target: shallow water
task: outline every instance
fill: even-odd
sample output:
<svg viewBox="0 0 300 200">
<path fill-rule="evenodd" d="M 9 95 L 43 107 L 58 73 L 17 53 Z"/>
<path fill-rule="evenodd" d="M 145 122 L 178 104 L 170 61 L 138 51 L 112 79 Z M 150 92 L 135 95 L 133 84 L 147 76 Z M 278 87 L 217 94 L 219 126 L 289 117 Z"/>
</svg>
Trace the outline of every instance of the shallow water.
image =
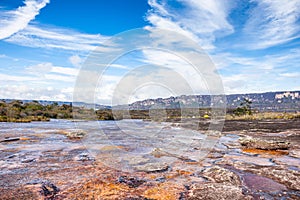
<svg viewBox="0 0 300 200">
<path fill-rule="evenodd" d="M 110 167 L 128 171 L 132 171 L 144 164 L 149 163 L 157 163 L 170 165 L 174 162 L 180 160 L 195 162 L 200 161 L 209 151 L 214 146 L 214 141 L 207 140 L 206 136 L 197 131 L 184 129 L 179 127 L 173 127 L 167 123 L 161 123 L 147 122 L 140 120 L 102 121 L 89 121 L 75 122 L 64 120 L 52 120 L 48 122 L 16 123 L 0 123 L 0 129 L 1 140 L 7 137 L 19 137 L 23 138 L 22 145 L 18 142 L 11 142 L 0 145 L 1 150 L 5 150 L 17 148 L 22 151 L 34 151 L 36 156 L 42 152 L 49 150 L 55 150 L 74 149 L 74 147 L 82 145 L 96 160 L 99 160 Z M 79 142 L 69 141 L 63 134 L 60 134 L 61 131 L 74 131 L 76 130 L 84 130 L 88 134 Z M 212 142 L 209 147 L 208 142 Z M 205 149 L 201 148 L 205 146 Z"/>
</svg>

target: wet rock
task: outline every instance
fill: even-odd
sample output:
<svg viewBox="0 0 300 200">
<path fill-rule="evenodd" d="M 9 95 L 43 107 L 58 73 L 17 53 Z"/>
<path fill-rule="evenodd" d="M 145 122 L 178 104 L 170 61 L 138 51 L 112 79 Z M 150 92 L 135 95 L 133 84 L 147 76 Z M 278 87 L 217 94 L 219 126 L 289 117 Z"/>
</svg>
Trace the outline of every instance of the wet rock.
<svg viewBox="0 0 300 200">
<path fill-rule="evenodd" d="M 21 163 L 28 163 L 36 161 L 36 159 L 34 158 L 29 158 L 25 159 L 23 159 L 22 158 Z"/>
<path fill-rule="evenodd" d="M 123 183 L 127 185 L 132 188 L 136 188 L 140 186 L 141 185 L 147 181 L 133 177 L 121 176 L 120 176 L 117 181 L 119 183 Z"/>
<path fill-rule="evenodd" d="M 248 137 L 244 137 L 239 139 L 240 144 L 245 147 L 251 149 L 256 148 L 254 149 L 272 150 L 284 150 L 289 148 L 290 147 L 290 143 L 286 141 L 269 139 L 258 138 Z"/>
<path fill-rule="evenodd" d="M 300 150 L 298 149 L 296 150 L 291 150 L 290 152 L 290 156 L 297 158 L 300 158 Z"/>
<path fill-rule="evenodd" d="M 203 172 L 203 176 L 209 180 L 210 180 L 214 182 L 221 183 L 226 182 L 230 183 L 234 185 L 240 185 L 241 182 L 239 176 L 232 172 L 227 169 L 222 168 L 218 166 L 215 166 L 204 170 Z"/>
<path fill-rule="evenodd" d="M 212 152 L 208 154 L 207 157 L 208 158 L 214 159 L 221 158 L 225 155 L 222 153 L 216 152 Z"/>
<path fill-rule="evenodd" d="M 203 133 L 209 136 L 217 137 L 221 137 L 222 135 L 223 134 L 219 131 L 215 130 L 208 130 Z"/>
<path fill-rule="evenodd" d="M 137 171 L 141 171 L 149 173 L 162 172 L 167 171 L 169 169 L 169 165 L 168 165 L 164 163 L 148 163 L 144 165 L 141 165 L 135 166 L 135 168 Z"/>
<path fill-rule="evenodd" d="M 160 178 L 156 178 L 155 181 L 157 181 L 161 183 L 165 182 L 166 180 L 166 178 L 164 177 L 158 177 Z"/>
<path fill-rule="evenodd" d="M 226 155 L 223 157 L 223 161 L 219 163 L 227 164 L 235 166 L 236 165 L 245 165 L 252 166 L 249 164 L 252 164 L 256 166 L 271 166 L 276 165 L 270 160 L 272 159 L 259 157 L 254 156 L 242 155 Z"/>
<path fill-rule="evenodd" d="M 188 195 L 188 200 L 201 200 L 205 199 L 206 200 L 229 200 L 227 199 L 234 200 L 247 200 L 254 199 L 251 197 L 243 194 L 242 192 L 242 188 L 226 183 L 207 183 L 203 184 L 193 185 Z"/>
<path fill-rule="evenodd" d="M 78 155 L 75 159 L 78 161 L 95 161 L 95 158 L 88 155 L 90 154 L 87 153 L 82 153 Z"/>
<path fill-rule="evenodd" d="M 40 179 L 39 178 L 31 180 L 26 183 L 28 185 L 32 185 L 41 184 L 46 182 L 48 182 L 43 179 Z"/>
<path fill-rule="evenodd" d="M 0 141 L 0 143 L 3 143 L 17 141 L 21 139 L 19 138 L 5 138 L 5 139 Z"/>
<path fill-rule="evenodd" d="M 151 151 L 151 155 L 153 155 L 155 157 L 159 158 L 165 156 L 169 157 L 173 157 L 177 158 L 186 162 L 198 162 L 185 156 L 179 155 L 172 153 L 166 151 L 159 148 L 154 148 L 152 152 Z"/>
<path fill-rule="evenodd" d="M 299 167 L 300 165 L 300 159 L 286 156 L 282 157 L 272 159 L 272 161 L 276 163 L 277 164 L 282 165 L 297 166 Z"/>
<path fill-rule="evenodd" d="M 263 191 L 264 192 L 280 192 L 284 190 L 287 190 L 286 186 L 282 185 L 283 184 L 278 183 L 273 180 L 272 179 L 261 176 L 256 175 L 254 174 L 246 173 L 246 174 L 242 176 L 242 181 L 245 186 L 252 191 L 257 192 Z"/>
<path fill-rule="evenodd" d="M 141 164 L 146 163 L 151 159 L 147 158 L 146 158 L 142 156 L 127 156 L 129 157 L 124 157 L 123 160 L 128 161 L 128 164 L 131 165 L 137 165 Z"/>
<path fill-rule="evenodd" d="M 59 188 L 54 185 L 55 184 L 49 183 L 43 183 L 41 187 L 41 192 L 40 190 L 41 195 L 45 196 L 47 200 L 48 199 L 53 199 L 56 195 L 60 191 Z"/>
<path fill-rule="evenodd" d="M 270 150 L 254 149 L 244 149 L 241 151 L 245 154 L 250 155 L 263 155 L 265 157 L 271 157 L 271 158 L 275 156 L 280 156 L 287 155 L 289 154 L 288 150 Z"/>
<path fill-rule="evenodd" d="M 273 179 L 280 183 L 285 185 L 291 189 L 298 190 L 300 190 L 300 181 L 299 176 L 300 178 L 300 173 L 299 171 L 289 170 L 277 168 L 262 168 L 264 169 L 257 170 L 257 173 Z"/>
</svg>

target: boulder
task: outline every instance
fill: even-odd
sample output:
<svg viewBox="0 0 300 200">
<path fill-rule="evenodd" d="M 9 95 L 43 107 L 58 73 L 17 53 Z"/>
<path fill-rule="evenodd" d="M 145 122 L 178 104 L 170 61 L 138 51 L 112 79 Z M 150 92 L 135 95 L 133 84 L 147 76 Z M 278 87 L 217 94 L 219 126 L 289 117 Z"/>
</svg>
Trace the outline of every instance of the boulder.
<svg viewBox="0 0 300 200">
<path fill-rule="evenodd" d="M 224 168 L 222 168 L 218 166 L 213 166 L 215 167 L 208 168 L 204 170 L 202 175 L 209 180 L 213 181 L 214 182 L 221 183 L 226 182 L 235 185 L 239 186 L 241 182 L 239 176 L 235 174 L 235 173 L 228 170 Z"/>
<path fill-rule="evenodd" d="M 86 134 L 86 132 L 79 130 L 75 131 L 72 131 L 67 133 L 66 136 L 70 139 L 79 139 L 83 138 Z"/>
<path fill-rule="evenodd" d="M 268 139 L 260 138 L 246 137 L 242 137 L 244 138 L 240 138 L 239 141 L 242 146 L 246 148 L 253 149 L 273 150 L 284 150 L 289 148 L 290 147 L 290 143 L 286 141 L 280 140 Z"/>
</svg>

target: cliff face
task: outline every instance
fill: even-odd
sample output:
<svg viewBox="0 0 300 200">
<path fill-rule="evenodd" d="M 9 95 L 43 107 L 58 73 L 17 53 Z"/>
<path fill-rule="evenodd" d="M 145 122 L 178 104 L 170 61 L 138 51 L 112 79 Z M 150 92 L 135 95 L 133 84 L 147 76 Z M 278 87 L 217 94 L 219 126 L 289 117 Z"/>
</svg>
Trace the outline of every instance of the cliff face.
<svg viewBox="0 0 300 200">
<path fill-rule="evenodd" d="M 226 95 L 227 103 L 227 108 L 236 108 L 244 98 L 246 98 L 252 101 L 252 108 L 257 110 L 264 111 L 279 111 L 294 112 L 300 110 L 300 94 L 299 90 L 294 92 L 271 92 L 263 93 L 241 94 L 236 94 Z M 178 97 L 161 98 L 155 99 L 149 99 L 135 102 L 129 105 L 129 109 L 147 109 L 155 107 L 160 108 L 180 108 L 181 106 L 188 107 L 195 107 L 206 108 L 211 106 L 211 95 L 183 95 Z"/>
</svg>

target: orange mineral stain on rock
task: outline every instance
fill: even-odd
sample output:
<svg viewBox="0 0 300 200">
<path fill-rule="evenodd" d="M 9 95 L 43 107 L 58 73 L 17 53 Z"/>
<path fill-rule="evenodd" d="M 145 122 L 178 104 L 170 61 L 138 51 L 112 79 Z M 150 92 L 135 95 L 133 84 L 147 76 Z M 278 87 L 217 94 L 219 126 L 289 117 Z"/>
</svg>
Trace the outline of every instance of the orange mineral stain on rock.
<svg viewBox="0 0 300 200">
<path fill-rule="evenodd" d="M 175 170 L 177 171 L 170 172 L 167 174 L 165 176 L 166 179 L 171 179 L 181 176 L 188 176 L 192 174 L 193 172 L 188 171 L 184 170 Z"/>
<path fill-rule="evenodd" d="M 158 200 L 175 200 L 179 199 L 180 195 L 180 192 L 184 190 L 183 188 L 177 185 L 170 183 L 161 183 L 163 184 L 158 184 L 158 185 L 152 188 L 147 189 L 144 193 L 143 196 L 146 198 Z"/>
<path fill-rule="evenodd" d="M 110 151 L 115 150 L 126 149 L 122 146 L 116 146 L 112 145 L 108 145 L 103 147 L 99 150 L 106 151 Z"/>
<path fill-rule="evenodd" d="M 176 170 L 176 172 L 180 175 L 191 175 L 193 172 L 188 171 L 184 170 Z"/>
<path fill-rule="evenodd" d="M 254 154 L 262 154 L 275 155 L 277 156 L 288 155 L 288 152 L 287 151 L 279 150 L 270 150 L 254 149 L 243 149 L 243 152 Z"/>
<path fill-rule="evenodd" d="M 77 189 L 73 191 L 68 191 L 68 196 L 72 199 L 118 199 L 122 197 L 126 197 L 128 195 L 132 193 L 131 188 L 123 184 L 109 183 L 100 182 L 96 182 L 92 181 L 94 182 L 89 182 L 84 184 L 80 189 L 80 190 Z M 69 192 L 73 192 L 72 194 Z"/>
<path fill-rule="evenodd" d="M 31 140 L 28 138 L 24 137 L 20 137 L 20 140 L 26 141 L 27 140 Z"/>
</svg>

